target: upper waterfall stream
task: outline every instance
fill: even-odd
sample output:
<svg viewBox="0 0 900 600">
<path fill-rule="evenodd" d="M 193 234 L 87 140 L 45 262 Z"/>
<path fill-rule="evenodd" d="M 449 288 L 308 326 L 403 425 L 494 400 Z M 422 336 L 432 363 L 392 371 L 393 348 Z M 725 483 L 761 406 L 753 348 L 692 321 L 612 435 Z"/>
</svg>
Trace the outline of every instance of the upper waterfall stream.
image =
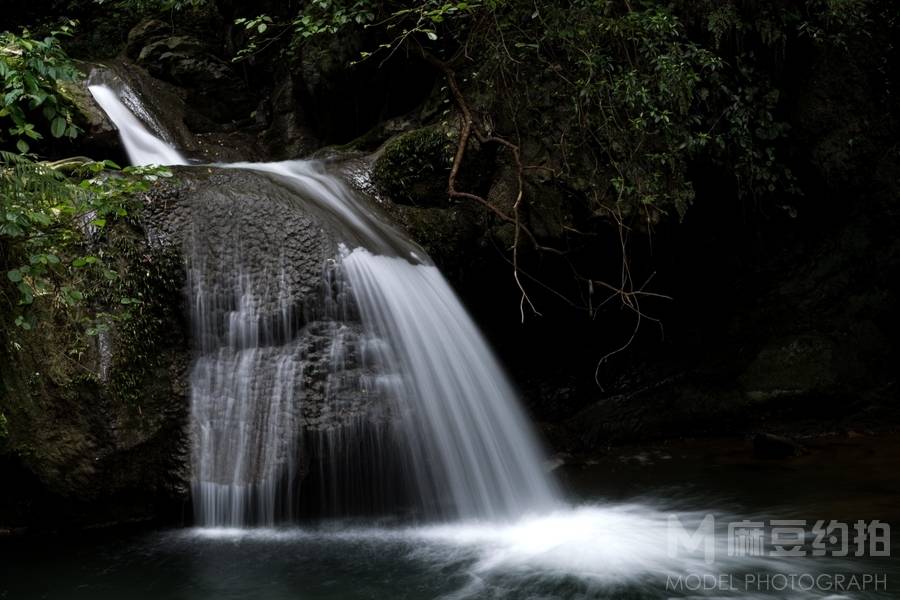
<svg viewBox="0 0 900 600">
<path fill-rule="evenodd" d="M 152 134 L 147 127 L 120 99 L 114 90 L 104 85 L 90 85 L 88 89 L 95 100 L 104 111 L 119 131 L 122 142 L 133 165 L 148 165 L 152 164 L 169 165 L 184 165 L 188 164 L 185 158 L 175 149 Z"/>
<path fill-rule="evenodd" d="M 298 256 L 291 255 L 289 238 L 260 239 L 252 223 L 235 214 L 226 231 L 205 222 L 202 214 L 195 215 L 189 251 L 190 304 L 197 354 L 191 376 L 192 454 L 195 521 L 206 526 L 268 525 L 291 519 L 304 483 L 300 468 L 304 446 L 300 426 L 309 386 L 325 385 L 325 403 L 339 417 L 316 434 L 321 513 L 341 516 L 345 507 L 391 509 L 390 503 L 425 518 L 505 518 L 554 508 L 559 498 L 536 439 L 499 364 L 449 285 L 421 249 L 376 215 L 346 185 L 315 162 L 293 161 L 280 163 L 242 163 L 219 166 L 254 171 L 275 179 L 300 203 L 334 223 L 339 237 L 333 256 L 321 265 L 322 285 L 314 310 L 298 306 Z M 177 151 L 152 135 L 107 86 L 93 86 L 89 89 L 119 129 L 133 164 L 187 164 Z M 314 324 L 327 332 L 329 359 L 317 382 L 305 377 L 313 351 L 304 334 Z M 344 416 L 347 396 L 374 399 L 366 411 Z M 247 248 L 266 244 L 272 260 L 260 265 Z M 354 315 L 362 324 L 360 332 L 353 329 Z M 368 446 L 364 452 L 350 450 L 362 443 Z M 361 496 L 348 503 L 347 493 Z"/>
</svg>

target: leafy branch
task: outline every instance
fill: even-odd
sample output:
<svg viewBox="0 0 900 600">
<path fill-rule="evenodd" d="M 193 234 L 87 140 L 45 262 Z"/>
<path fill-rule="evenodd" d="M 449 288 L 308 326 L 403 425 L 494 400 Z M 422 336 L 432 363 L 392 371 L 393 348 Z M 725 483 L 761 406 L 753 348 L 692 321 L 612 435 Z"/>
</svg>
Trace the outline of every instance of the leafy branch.
<svg viewBox="0 0 900 600">
<path fill-rule="evenodd" d="M 15 316 L 15 324 L 24 329 L 32 329 L 37 315 L 31 308 L 39 299 L 44 309 L 77 312 L 97 277 L 111 282 L 120 275 L 93 250 L 90 241 L 99 237 L 111 221 L 128 216 L 136 194 L 147 190 L 155 179 L 171 176 L 171 171 L 156 167 L 129 167 L 122 170 L 112 162 L 62 161 L 51 163 L 36 162 L 24 156 L 3 152 L 0 156 L 0 253 L 0 264 L 7 284 L 0 287 L 3 301 Z M 120 298 L 120 304 L 125 307 L 138 301 L 131 298 Z M 98 332 L 95 320 L 90 320 L 90 332 Z M 68 176 L 62 172 L 63 167 L 71 170 Z"/>
<path fill-rule="evenodd" d="M 74 107 L 61 91 L 60 84 L 77 80 L 80 74 L 61 48 L 60 38 L 70 36 L 76 24 L 69 20 L 42 38 L 35 38 L 27 28 L 18 35 L 8 32 L 0 33 L 0 81 L 2 85 L 0 103 L 0 143 L 4 142 L 4 133 L 10 135 L 18 151 L 23 154 L 29 152 L 31 143 L 43 139 L 47 133 L 56 138 L 64 137 L 75 138 L 81 131 L 74 122 Z"/>
</svg>

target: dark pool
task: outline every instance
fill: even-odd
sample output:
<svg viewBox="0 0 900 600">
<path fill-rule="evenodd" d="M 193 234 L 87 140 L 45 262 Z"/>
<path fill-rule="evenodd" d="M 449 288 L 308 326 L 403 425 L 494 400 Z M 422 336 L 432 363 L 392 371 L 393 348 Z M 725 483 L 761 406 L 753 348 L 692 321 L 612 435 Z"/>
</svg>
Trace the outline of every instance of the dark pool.
<svg viewBox="0 0 900 600">
<path fill-rule="evenodd" d="M 461 523 L 412 526 L 385 522 L 327 521 L 290 529 L 247 530 L 195 529 L 33 537 L 0 543 L 0 598 L 78 600 L 135 599 L 210 600 L 214 599 L 519 598 L 895 598 L 900 596 L 897 535 L 888 538 L 890 556 L 855 555 L 852 543 L 847 557 L 833 556 L 841 551 L 841 540 L 825 540 L 826 556 L 813 556 L 816 521 L 892 523 L 900 507 L 894 440 L 829 444 L 794 462 L 769 462 L 752 460 L 740 444 L 667 446 L 611 454 L 593 463 L 568 466 L 560 473 L 572 491 L 573 502 L 549 514 L 531 515 L 510 523 Z M 767 537 L 760 553 L 738 554 L 730 546 L 729 524 L 765 522 L 765 535 L 772 535 L 773 520 L 804 520 L 806 533 L 799 545 L 806 557 L 772 556 L 773 540 Z M 673 521 L 694 537 L 697 547 L 670 549 Z"/>
</svg>

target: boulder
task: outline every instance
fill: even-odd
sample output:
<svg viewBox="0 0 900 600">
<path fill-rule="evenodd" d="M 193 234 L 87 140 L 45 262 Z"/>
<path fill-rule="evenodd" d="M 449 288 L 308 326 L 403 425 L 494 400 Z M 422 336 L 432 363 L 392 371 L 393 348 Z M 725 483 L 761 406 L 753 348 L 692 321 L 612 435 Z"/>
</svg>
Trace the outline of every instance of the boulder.
<svg viewBox="0 0 900 600">
<path fill-rule="evenodd" d="M 229 64 L 211 52 L 209 47 L 196 38 L 188 35 L 164 35 L 165 29 L 152 21 L 139 24 L 129 36 L 129 56 L 136 56 L 136 62 L 157 78 L 186 89 L 186 100 L 195 110 L 214 123 L 226 123 L 237 120 L 249 119 L 253 106 L 253 101 L 242 79 L 238 77 Z"/>
<path fill-rule="evenodd" d="M 75 107 L 76 111 L 74 116 L 75 124 L 85 131 L 79 142 L 84 148 L 86 153 L 99 157 L 118 157 L 121 153 L 121 146 L 117 130 L 106 114 L 94 100 L 83 81 L 60 83 L 61 94 Z"/>
<path fill-rule="evenodd" d="M 11 479 L 0 506 L 0 524 L 49 529 L 124 522 L 178 515 L 187 496 L 189 471 L 186 419 L 188 411 L 186 373 L 190 358 L 182 309 L 183 269 L 171 247 L 151 241 L 138 212 L 129 219 L 111 222 L 93 250 L 125 274 L 113 283 L 95 282 L 88 300 L 96 311 L 103 311 L 123 296 L 141 298 L 141 308 L 125 319 L 111 321 L 107 330 L 91 335 L 85 331 L 85 323 L 67 321 L 67 316 L 41 314 L 34 330 L 17 332 L 22 350 L 10 353 L 2 349 L 0 380 L 0 410 L 5 416 L 7 437 L 0 451 L 0 477 Z"/>
<path fill-rule="evenodd" d="M 235 78 L 229 66 L 219 59 L 207 53 L 203 44 L 196 39 L 186 36 L 172 36 L 157 40 L 142 48 L 136 61 L 156 76 L 186 87 L 197 87 L 207 85 L 220 85 Z"/>
<path fill-rule="evenodd" d="M 172 29 L 171 25 L 157 19 L 147 19 L 137 25 L 129 31 L 125 51 L 127 56 L 132 59 L 137 59 L 144 47 L 155 41 L 172 34 Z"/>
<path fill-rule="evenodd" d="M 447 183 L 453 159 L 454 149 L 452 134 L 449 130 L 439 126 L 431 126 L 406 132 L 391 139 L 381 149 L 372 171 L 372 180 L 394 203 L 423 207 L 447 207 L 450 202 L 447 192 Z"/>
<path fill-rule="evenodd" d="M 804 334 L 774 341 L 763 348 L 741 376 L 740 381 L 747 399 L 753 402 L 768 402 L 776 399 L 803 396 L 832 389 L 839 379 L 842 367 L 839 363 L 842 359 L 839 349 L 834 342 L 826 337 L 812 334 Z"/>
</svg>

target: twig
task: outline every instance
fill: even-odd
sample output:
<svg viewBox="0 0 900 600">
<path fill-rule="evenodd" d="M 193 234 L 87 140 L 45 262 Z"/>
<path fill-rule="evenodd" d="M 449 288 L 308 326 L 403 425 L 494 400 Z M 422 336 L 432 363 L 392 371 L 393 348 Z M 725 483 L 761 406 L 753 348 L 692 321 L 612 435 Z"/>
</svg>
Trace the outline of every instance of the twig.
<svg viewBox="0 0 900 600">
<path fill-rule="evenodd" d="M 518 253 L 521 233 L 525 233 L 536 246 L 541 247 L 530 230 L 520 222 L 520 208 L 524 193 L 524 169 L 521 159 L 519 146 L 504 138 L 483 133 L 475 123 L 471 110 L 457 83 L 455 73 L 447 64 L 424 51 L 425 60 L 443 72 L 455 101 L 462 114 L 462 123 L 457 147 L 448 180 L 448 195 L 453 198 L 464 198 L 476 201 L 486 207 L 503 220 L 514 224 L 514 239 L 512 247 L 513 265 L 513 278 L 520 292 L 520 318 L 524 323 L 526 303 L 534 314 L 540 315 L 524 287 L 519 276 L 519 260 Z M 512 216 L 506 213 L 478 194 L 458 190 L 456 186 L 458 174 L 467 150 L 469 139 L 473 134 L 481 144 L 495 144 L 507 148 L 512 155 L 516 170 L 517 189 L 515 201 L 512 208 Z"/>
</svg>

